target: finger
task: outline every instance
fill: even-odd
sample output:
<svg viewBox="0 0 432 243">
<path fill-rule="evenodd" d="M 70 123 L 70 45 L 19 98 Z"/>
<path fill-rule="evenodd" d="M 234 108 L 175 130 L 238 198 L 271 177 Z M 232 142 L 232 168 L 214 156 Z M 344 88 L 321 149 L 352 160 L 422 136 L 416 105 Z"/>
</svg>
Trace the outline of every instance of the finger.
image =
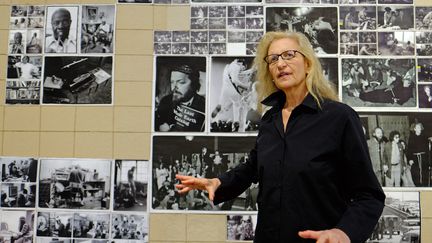
<svg viewBox="0 0 432 243">
<path fill-rule="evenodd" d="M 178 174 L 175 175 L 176 179 L 183 180 L 194 178 L 195 177 L 190 176 L 186 176 Z"/>
<path fill-rule="evenodd" d="M 185 185 L 181 184 L 177 184 L 174 186 L 178 189 L 182 189 L 186 187 Z"/>
<path fill-rule="evenodd" d="M 317 231 L 307 230 L 305 231 L 301 231 L 298 233 L 300 237 L 307 239 L 318 239 L 322 232 L 323 231 Z"/>
<path fill-rule="evenodd" d="M 184 187 L 183 189 L 177 191 L 179 192 L 177 193 L 184 194 L 194 189 L 189 187 Z"/>
</svg>

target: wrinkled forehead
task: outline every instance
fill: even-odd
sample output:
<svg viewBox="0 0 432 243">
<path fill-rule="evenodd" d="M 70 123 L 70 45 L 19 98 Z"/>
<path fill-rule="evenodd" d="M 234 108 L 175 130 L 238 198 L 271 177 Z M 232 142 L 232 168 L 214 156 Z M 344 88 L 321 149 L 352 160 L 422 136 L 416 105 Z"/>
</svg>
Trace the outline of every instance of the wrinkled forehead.
<svg viewBox="0 0 432 243">
<path fill-rule="evenodd" d="M 285 38 L 276 39 L 272 41 L 268 48 L 267 54 L 279 54 L 284 51 L 289 50 L 297 50 L 299 49 L 299 45 L 296 39 L 291 37 L 283 37 Z"/>
<path fill-rule="evenodd" d="M 171 74 L 171 80 L 178 80 L 185 79 L 187 78 L 187 74 L 186 74 L 182 72 L 176 71 L 172 71 Z"/>
</svg>

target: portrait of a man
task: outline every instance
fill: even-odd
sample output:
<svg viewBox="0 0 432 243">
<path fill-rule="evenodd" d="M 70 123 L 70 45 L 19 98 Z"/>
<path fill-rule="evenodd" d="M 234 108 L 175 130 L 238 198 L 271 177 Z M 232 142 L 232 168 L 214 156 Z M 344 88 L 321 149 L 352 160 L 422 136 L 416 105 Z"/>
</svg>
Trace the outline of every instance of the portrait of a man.
<svg viewBox="0 0 432 243">
<path fill-rule="evenodd" d="M 76 28 L 77 12 L 78 12 L 77 7 L 66 7 L 62 8 L 48 7 L 46 39 L 45 40 L 45 53 L 76 53 L 77 51 L 76 33 L 77 27 Z"/>
</svg>

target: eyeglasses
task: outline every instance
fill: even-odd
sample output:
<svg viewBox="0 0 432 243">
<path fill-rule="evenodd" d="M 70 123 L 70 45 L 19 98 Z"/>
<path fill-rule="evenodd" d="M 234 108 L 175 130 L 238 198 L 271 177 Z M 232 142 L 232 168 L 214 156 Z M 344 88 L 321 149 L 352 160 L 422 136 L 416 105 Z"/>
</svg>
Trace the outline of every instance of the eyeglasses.
<svg viewBox="0 0 432 243">
<path fill-rule="evenodd" d="M 296 53 L 299 53 L 303 55 L 304 57 L 304 54 L 299 51 L 295 50 L 289 50 L 285 51 L 280 54 L 272 54 L 265 57 L 264 60 L 268 65 L 276 63 L 279 59 L 280 56 L 283 60 L 288 60 L 293 59 L 296 55 Z"/>
</svg>

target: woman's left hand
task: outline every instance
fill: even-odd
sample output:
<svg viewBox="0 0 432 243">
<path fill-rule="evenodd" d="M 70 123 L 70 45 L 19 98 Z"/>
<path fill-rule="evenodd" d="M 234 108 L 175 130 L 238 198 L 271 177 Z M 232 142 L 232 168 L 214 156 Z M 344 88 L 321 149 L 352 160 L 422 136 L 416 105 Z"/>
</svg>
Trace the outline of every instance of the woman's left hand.
<svg viewBox="0 0 432 243">
<path fill-rule="evenodd" d="M 342 230 L 334 228 L 334 229 L 319 231 L 314 231 L 310 230 L 302 231 L 299 232 L 299 236 L 305 239 L 315 239 L 317 243 L 349 243 L 351 242 L 349 238 Z"/>
</svg>

